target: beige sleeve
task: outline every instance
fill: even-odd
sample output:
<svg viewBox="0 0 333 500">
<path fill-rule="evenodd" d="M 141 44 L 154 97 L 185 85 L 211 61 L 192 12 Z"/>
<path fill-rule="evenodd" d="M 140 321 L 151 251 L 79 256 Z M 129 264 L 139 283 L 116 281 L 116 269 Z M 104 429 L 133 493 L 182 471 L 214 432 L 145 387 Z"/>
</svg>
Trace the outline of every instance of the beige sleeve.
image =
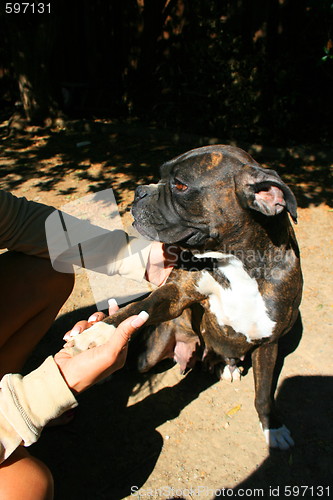
<svg viewBox="0 0 333 500">
<path fill-rule="evenodd" d="M 94 225 L 86 220 L 82 220 L 59 211 L 55 211 L 48 219 L 46 226 L 46 230 L 50 256 L 53 268 L 60 272 L 72 272 L 72 264 L 92 271 L 110 276 L 117 274 L 130 279 L 141 282 L 144 278 L 152 242 L 145 239 L 137 233 L 136 236 L 130 236 L 122 229 L 107 230 Z"/>
<path fill-rule="evenodd" d="M 109 276 L 117 274 L 139 282 L 143 280 L 152 243 L 138 235 L 130 238 L 124 230 L 107 231 L 93 225 L 86 221 L 62 213 L 52 207 L 17 197 L 5 191 L 0 190 L 0 247 L 40 257 L 50 258 L 54 269 L 60 272 L 72 273 L 74 264 Z M 65 222 L 68 227 L 64 226 Z"/>
<path fill-rule="evenodd" d="M 27 254 L 45 258 L 49 257 L 45 231 L 45 220 L 55 209 L 49 206 L 30 201 L 25 198 L 18 198 L 10 193 L 5 191 L 0 190 L 0 248 L 5 248 Z"/>
<path fill-rule="evenodd" d="M 53 358 L 49 356 L 40 367 L 24 377 L 18 374 L 6 374 L 0 382 L 0 463 L 4 460 L 21 444 L 28 446 L 37 441 L 45 424 L 62 413 L 77 406 L 77 402 L 64 380 Z"/>
<path fill-rule="evenodd" d="M 136 281 L 141 282 L 144 278 L 152 242 L 140 237 L 131 237 L 125 232 L 121 230 L 115 230 L 101 237 L 99 242 L 92 245 L 91 242 L 82 245 L 82 252 L 84 259 L 85 268 L 104 274 L 111 276 L 117 274 Z"/>
</svg>

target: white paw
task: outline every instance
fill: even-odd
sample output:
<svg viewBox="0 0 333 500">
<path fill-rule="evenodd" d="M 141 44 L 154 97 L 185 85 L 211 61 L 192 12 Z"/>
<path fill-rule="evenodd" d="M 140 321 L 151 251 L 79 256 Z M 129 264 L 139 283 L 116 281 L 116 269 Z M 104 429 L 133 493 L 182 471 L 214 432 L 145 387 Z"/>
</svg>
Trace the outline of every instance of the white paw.
<svg viewBox="0 0 333 500">
<path fill-rule="evenodd" d="M 275 429 L 262 429 L 264 434 L 266 442 L 269 446 L 273 448 L 277 448 L 282 450 L 286 450 L 295 444 L 291 436 L 288 428 L 284 424 L 282 427 Z M 260 424 L 261 428 L 263 426 Z"/>
<path fill-rule="evenodd" d="M 241 379 L 241 372 L 239 368 L 237 367 L 236 367 L 232 370 L 231 370 L 229 365 L 226 365 L 223 370 L 222 374 L 220 376 L 221 379 L 227 381 L 231 383 L 231 382 L 236 381 L 240 381 Z"/>
<path fill-rule="evenodd" d="M 101 321 L 96 323 L 92 326 L 78 335 L 74 337 L 68 342 L 62 347 L 73 356 L 81 352 L 93 347 L 104 344 L 108 341 L 115 330 L 115 327 Z"/>
</svg>

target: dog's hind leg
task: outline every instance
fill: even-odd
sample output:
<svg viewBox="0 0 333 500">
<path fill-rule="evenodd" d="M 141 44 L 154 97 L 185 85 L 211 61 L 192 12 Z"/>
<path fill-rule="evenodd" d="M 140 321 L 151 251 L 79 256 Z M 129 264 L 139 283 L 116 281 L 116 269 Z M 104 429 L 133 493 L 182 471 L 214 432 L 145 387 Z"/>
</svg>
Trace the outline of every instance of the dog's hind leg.
<svg viewBox="0 0 333 500">
<path fill-rule="evenodd" d="M 187 308 L 179 318 L 164 322 L 155 327 L 147 327 L 143 333 L 140 340 L 141 353 L 138 358 L 138 368 L 140 372 L 146 372 L 160 361 L 167 358 L 171 358 L 178 363 L 182 374 L 194 367 L 195 363 L 200 359 L 198 352 L 200 349 L 200 340 L 193 330 L 191 324 L 191 311 Z"/>
<path fill-rule="evenodd" d="M 147 372 L 156 365 L 156 364 L 164 359 L 173 358 L 176 341 L 175 340 L 175 333 L 172 327 L 172 321 L 167 321 L 158 326 L 152 326 L 146 327 L 140 335 L 139 351 L 140 353 L 137 359 L 137 365 L 139 372 L 143 373 Z"/>
</svg>

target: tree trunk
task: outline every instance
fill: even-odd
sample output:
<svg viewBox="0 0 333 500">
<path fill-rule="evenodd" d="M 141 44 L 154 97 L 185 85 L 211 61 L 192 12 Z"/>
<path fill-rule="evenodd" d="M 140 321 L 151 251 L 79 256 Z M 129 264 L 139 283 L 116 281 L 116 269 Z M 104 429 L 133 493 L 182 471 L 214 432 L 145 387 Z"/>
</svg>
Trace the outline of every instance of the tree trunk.
<svg viewBox="0 0 333 500">
<path fill-rule="evenodd" d="M 53 82 L 53 76 L 51 73 L 52 64 L 50 64 L 53 54 L 55 39 L 55 15 L 44 17 L 42 21 L 33 19 L 27 19 L 25 23 L 19 17 L 8 16 L 7 20 L 8 36 L 11 41 L 12 55 L 14 70 L 17 79 L 23 107 L 27 119 L 30 123 L 37 124 L 42 124 L 46 122 L 48 118 L 53 118 L 58 115 L 59 109 Z"/>
</svg>

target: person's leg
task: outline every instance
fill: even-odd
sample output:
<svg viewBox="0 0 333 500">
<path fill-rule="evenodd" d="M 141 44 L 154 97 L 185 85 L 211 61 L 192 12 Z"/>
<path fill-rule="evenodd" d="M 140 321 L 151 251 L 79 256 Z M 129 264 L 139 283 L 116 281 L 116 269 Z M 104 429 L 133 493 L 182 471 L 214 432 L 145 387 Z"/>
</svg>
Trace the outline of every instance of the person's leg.
<svg viewBox="0 0 333 500">
<path fill-rule="evenodd" d="M 4 463 L 0 465 L 0 500 L 49 500 L 53 499 L 53 479 L 51 473 L 45 464 L 30 455 L 23 447 L 19 447 Z"/>
<path fill-rule="evenodd" d="M 0 378 L 5 374 L 11 372 L 19 372 L 27 358 L 39 341 L 48 330 L 60 309 L 72 291 L 74 280 L 74 274 L 63 274 L 55 271 L 48 260 L 11 252 L 6 252 L 0 256 L 1 295 L 0 306 Z"/>
<path fill-rule="evenodd" d="M 12 252 L 6 252 L 0 256 L 1 295 L 0 304 L 0 378 L 7 373 L 20 371 L 24 363 L 38 342 L 48 330 L 60 309 L 72 291 L 74 280 L 74 276 L 70 274 L 64 274 L 54 271 L 49 261 L 47 260 Z M 43 463 L 31 456 L 21 445 L 0 467 L 0 500 L 48 500 L 53 498 L 53 480 L 50 471 Z"/>
</svg>

